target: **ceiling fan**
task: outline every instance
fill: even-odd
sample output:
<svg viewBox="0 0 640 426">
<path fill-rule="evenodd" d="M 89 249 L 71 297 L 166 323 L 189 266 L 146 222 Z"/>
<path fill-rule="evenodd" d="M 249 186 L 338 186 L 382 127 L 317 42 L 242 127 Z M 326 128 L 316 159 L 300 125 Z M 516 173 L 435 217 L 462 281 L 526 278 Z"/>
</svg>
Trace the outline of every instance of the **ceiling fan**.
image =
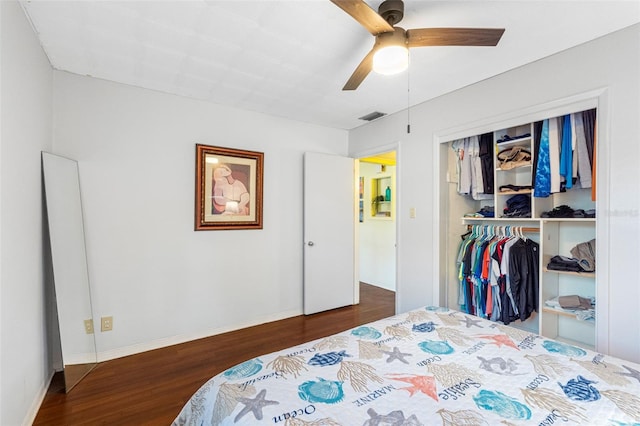
<svg viewBox="0 0 640 426">
<path fill-rule="evenodd" d="M 401 21 L 404 15 L 404 2 L 400 0 L 386 0 L 381 3 L 377 13 L 362 0 L 330 0 L 356 20 L 376 38 L 374 46 L 357 67 L 345 85 L 342 90 L 355 90 L 372 70 L 382 73 L 390 74 L 402 71 L 408 65 L 408 48 L 428 46 L 496 46 L 505 29 L 489 28 L 423 28 L 406 30 L 395 25 Z M 391 52 L 394 50 L 401 55 L 392 61 L 388 69 L 378 69 L 380 58 L 380 64 L 385 60 L 381 58 L 387 51 Z"/>
</svg>

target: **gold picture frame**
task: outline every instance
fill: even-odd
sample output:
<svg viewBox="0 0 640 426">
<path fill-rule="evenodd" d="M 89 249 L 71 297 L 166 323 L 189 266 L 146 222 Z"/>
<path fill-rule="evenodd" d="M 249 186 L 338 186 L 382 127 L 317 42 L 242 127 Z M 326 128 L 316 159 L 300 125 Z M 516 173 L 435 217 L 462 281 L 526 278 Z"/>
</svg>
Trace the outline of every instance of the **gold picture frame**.
<svg viewBox="0 0 640 426">
<path fill-rule="evenodd" d="M 207 230 L 262 229 L 263 191 L 263 167 L 264 153 L 260 152 L 196 144 L 195 227 L 196 231 Z"/>
</svg>

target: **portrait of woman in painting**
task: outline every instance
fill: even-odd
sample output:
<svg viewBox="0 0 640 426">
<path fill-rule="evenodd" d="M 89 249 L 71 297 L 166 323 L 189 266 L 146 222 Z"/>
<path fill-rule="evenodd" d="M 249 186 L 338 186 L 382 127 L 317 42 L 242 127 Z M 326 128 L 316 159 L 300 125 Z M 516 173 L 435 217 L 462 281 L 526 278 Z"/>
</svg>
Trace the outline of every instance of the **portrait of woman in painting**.
<svg viewBox="0 0 640 426">
<path fill-rule="evenodd" d="M 250 195 L 247 189 L 248 182 L 249 166 L 245 165 L 230 165 L 222 163 L 214 167 L 212 177 L 212 214 L 232 215 L 245 216 L 250 214 Z"/>
<path fill-rule="evenodd" d="M 196 171 L 195 230 L 262 229 L 263 160 L 265 155 L 260 152 L 196 144 Z"/>
</svg>

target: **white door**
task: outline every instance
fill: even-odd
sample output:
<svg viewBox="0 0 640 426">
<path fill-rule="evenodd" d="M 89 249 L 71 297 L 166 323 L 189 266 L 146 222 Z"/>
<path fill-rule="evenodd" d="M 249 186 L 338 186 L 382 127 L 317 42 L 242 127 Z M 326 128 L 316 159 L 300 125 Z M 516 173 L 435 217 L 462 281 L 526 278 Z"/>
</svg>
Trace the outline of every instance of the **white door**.
<svg viewBox="0 0 640 426">
<path fill-rule="evenodd" d="M 354 304 L 356 279 L 355 268 L 355 225 L 356 215 L 355 192 L 355 160 L 351 158 L 315 153 L 305 153 L 304 158 L 304 283 L 303 308 L 306 315 Z"/>
</svg>

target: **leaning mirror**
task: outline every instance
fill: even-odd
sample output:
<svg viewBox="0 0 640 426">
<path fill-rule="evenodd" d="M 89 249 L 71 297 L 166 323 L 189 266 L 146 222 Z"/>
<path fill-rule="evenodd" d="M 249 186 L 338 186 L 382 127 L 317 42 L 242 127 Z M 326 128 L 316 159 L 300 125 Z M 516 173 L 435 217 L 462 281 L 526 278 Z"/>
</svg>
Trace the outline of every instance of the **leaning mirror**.
<svg viewBox="0 0 640 426">
<path fill-rule="evenodd" d="M 49 231 L 55 290 L 66 392 L 68 392 L 95 367 L 97 361 L 87 262 L 78 170 L 78 165 L 76 161 L 49 153 L 42 152 L 42 161 L 46 207 Z"/>
</svg>

